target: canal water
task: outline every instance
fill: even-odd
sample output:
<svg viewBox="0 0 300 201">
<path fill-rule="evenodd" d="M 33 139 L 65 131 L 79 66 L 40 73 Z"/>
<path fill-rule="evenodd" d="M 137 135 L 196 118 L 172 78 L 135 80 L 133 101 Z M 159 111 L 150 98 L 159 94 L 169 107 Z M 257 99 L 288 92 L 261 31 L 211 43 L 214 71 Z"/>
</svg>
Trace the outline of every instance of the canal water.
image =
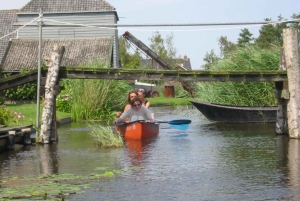
<svg viewBox="0 0 300 201">
<path fill-rule="evenodd" d="M 167 123 L 161 124 L 159 137 L 149 141 L 127 141 L 127 146 L 120 148 L 96 148 L 93 143 L 93 139 L 89 136 L 90 129 L 83 123 L 74 123 L 62 126 L 58 129 L 59 141 L 57 145 L 18 147 L 13 151 L 0 154 L 0 176 L 24 176 L 54 173 L 69 173 L 79 175 L 86 175 L 103 170 L 117 170 L 121 172 L 107 180 L 93 183 L 91 188 L 85 189 L 84 193 L 71 195 L 68 200 L 146 201 L 161 200 L 191 201 L 195 200 L 212 201 L 255 200 L 300 200 L 300 164 L 299 160 L 300 148 L 299 140 L 291 140 L 285 136 L 276 136 L 275 131 L 275 124 L 215 124 L 208 121 L 194 108 L 152 107 L 155 117 L 159 120 L 168 120 L 186 118 L 193 120 L 188 130 L 182 131 L 171 128 Z"/>
</svg>

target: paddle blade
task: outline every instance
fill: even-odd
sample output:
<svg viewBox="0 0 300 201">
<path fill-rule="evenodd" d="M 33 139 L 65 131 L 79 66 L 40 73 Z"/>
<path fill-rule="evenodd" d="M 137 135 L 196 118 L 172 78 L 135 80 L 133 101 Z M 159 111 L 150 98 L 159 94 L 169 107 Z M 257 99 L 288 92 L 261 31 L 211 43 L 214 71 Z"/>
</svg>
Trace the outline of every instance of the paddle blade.
<svg viewBox="0 0 300 201">
<path fill-rule="evenodd" d="M 187 130 L 189 126 L 189 124 L 170 124 L 171 127 L 175 129 L 182 130 Z"/>
<path fill-rule="evenodd" d="M 191 120 L 187 119 L 176 119 L 178 120 L 173 120 L 166 122 L 173 125 L 187 124 L 190 124 L 191 122 Z"/>
</svg>

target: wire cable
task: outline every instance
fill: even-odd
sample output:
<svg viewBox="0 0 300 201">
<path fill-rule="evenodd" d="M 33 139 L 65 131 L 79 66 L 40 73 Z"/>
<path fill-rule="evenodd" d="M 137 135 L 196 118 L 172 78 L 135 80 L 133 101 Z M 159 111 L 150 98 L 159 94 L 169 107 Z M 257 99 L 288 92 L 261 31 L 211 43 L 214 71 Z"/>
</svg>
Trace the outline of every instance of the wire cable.
<svg viewBox="0 0 300 201">
<path fill-rule="evenodd" d="M 40 16 L 36 18 L 22 26 L 14 31 L 8 34 L 1 37 L 0 36 L 0 40 L 15 33 L 21 29 L 25 27 L 31 23 L 41 18 L 40 17 Z"/>
<path fill-rule="evenodd" d="M 183 24 L 148 24 L 124 25 L 113 24 L 101 25 L 97 25 L 77 24 L 73 23 L 65 22 L 44 18 L 44 21 L 46 21 L 58 23 L 68 25 L 86 27 L 103 29 L 114 30 L 128 30 L 128 28 L 119 28 L 125 26 L 129 27 L 150 26 L 213 26 L 226 26 L 231 25 L 229 26 L 236 25 L 248 25 L 246 26 L 239 26 L 224 28 L 199 29 L 187 29 L 189 30 L 183 29 L 171 29 L 167 30 L 163 29 L 155 29 L 157 30 L 149 29 L 134 29 L 130 28 L 130 30 L 136 31 L 149 32 L 153 32 L 157 31 L 164 32 L 192 32 L 207 31 L 224 30 L 239 29 L 247 27 L 255 27 L 263 25 L 272 25 L 284 23 L 293 23 L 300 22 L 300 19 L 287 20 L 283 21 L 275 21 L 253 22 L 248 22 L 226 23 L 197 23 L 193 24 L 189 23 Z M 116 27 L 111 27 L 114 26 Z"/>
</svg>

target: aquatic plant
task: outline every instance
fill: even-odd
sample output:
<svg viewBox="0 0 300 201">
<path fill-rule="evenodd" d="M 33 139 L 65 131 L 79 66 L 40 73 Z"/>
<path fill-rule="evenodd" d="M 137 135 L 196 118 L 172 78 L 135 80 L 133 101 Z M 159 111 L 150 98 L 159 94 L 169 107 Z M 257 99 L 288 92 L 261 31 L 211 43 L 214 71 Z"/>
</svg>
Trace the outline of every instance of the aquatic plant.
<svg viewBox="0 0 300 201">
<path fill-rule="evenodd" d="M 116 174 L 123 173 L 120 171 L 115 170 L 107 171 L 101 173 L 97 173 L 91 174 L 87 176 L 80 176 L 66 173 L 64 174 L 60 174 L 42 175 L 35 177 L 5 177 L 1 179 L 0 187 L 0 200 L 52 200 L 50 201 L 59 200 L 65 200 L 66 197 L 73 194 L 84 193 L 84 189 L 90 188 L 93 181 L 97 181 L 101 180 L 105 181 Z"/>
<path fill-rule="evenodd" d="M 95 146 L 100 147 L 120 147 L 124 146 L 124 141 L 121 135 L 116 134 L 112 129 L 110 126 L 105 126 L 98 124 L 92 123 L 94 124 L 89 123 L 88 125 L 92 130 L 89 134 L 93 137 Z"/>
</svg>

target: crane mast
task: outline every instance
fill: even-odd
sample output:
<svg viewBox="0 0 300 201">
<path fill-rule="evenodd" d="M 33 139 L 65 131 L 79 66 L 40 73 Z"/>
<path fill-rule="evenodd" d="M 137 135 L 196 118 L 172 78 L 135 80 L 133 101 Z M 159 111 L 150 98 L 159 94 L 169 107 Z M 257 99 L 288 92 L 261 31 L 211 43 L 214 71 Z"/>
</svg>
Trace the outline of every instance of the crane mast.
<svg viewBox="0 0 300 201">
<path fill-rule="evenodd" d="M 139 40 L 130 33 L 131 32 L 126 31 L 123 35 L 124 38 L 129 41 L 136 45 L 137 47 L 145 53 L 151 58 L 164 69 L 167 70 L 172 70 L 173 68 L 166 62 L 161 58 L 153 51 L 141 41 Z M 191 95 L 193 98 L 194 96 L 195 90 L 193 89 L 194 87 L 192 82 L 188 82 L 180 81 L 184 89 L 188 91 Z"/>
</svg>

